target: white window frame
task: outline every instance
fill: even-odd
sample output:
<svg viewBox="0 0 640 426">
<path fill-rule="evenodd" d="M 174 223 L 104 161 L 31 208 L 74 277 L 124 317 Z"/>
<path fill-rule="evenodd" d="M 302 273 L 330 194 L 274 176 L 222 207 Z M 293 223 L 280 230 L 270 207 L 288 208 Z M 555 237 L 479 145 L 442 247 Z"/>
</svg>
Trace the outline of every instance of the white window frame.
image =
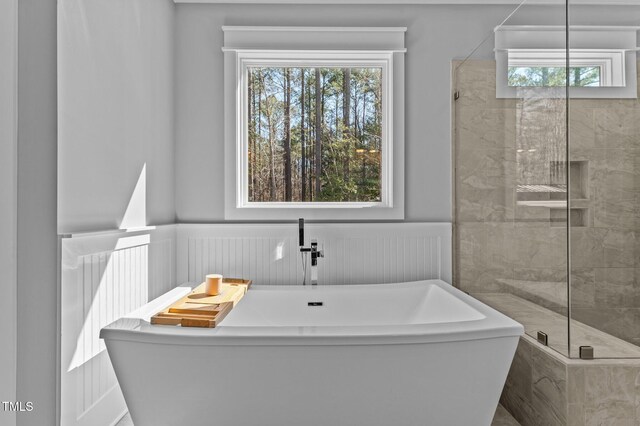
<svg viewBox="0 0 640 426">
<path fill-rule="evenodd" d="M 597 66 L 601 68 L 601 81 L 605 85 L 594 87 L 569 87 L 570 98 L 637 98 L 637 33 L 640 27 L 590 26 L 570 26 L 569 66 Z M 503 26 L 495 28 L 496 83 L 496 98 L 518 98 L 526 92 L 526 96 L 559 97 L 566 97 L 567 93 L 564 87 L 517 87 L 508 85 L 508 67 L 514 66 L 566 66 L 566 29 L 561 26 Z"/>
<path fill-rule="evenodd" d="M 392 172 L 393 148 L 392 121 L 393 121 L 392 94 L 390 83 L 393 79 L 393 54 L 388 52 L 326 51 L 318 52 L 266 51 L 238 51 L 238 107 L 237 120 L 238 138 L 236 158 L 237 166 L 236 204 L 238 208 L 268 209 L 295 208 L 362 208 L 373 207 L 382 208 L 393 207 L 393 176 Z M 248 136 L 248 101 L 247 82 L 248 70 L 250 66 L 269 67 L 308 67 L 341 68 L 369 67 L 382 69 L 382 114 L 381 171 L 381 202 L 250 202 L 248 191 L 249 186 L 247 153 L 249 145 Z"/>
<path fill-rule="evenodd" d="M 404 28 L 330 28 L 282 27 L 223 27 L 225 34 L 225 150 L 225 220 L 286 220 L 301 217 L 319 220 L 390 220 L 404 219 L 404 80 Z M 370 202 L 249 202 L 248 137 L 248 97 L 247 80 L 249 67 L 298 67 L 347 68 L 373 67 L 382 69 L 381 201 Z M 307 43 L 311 48 L 301 50 Z"/>
</svg>

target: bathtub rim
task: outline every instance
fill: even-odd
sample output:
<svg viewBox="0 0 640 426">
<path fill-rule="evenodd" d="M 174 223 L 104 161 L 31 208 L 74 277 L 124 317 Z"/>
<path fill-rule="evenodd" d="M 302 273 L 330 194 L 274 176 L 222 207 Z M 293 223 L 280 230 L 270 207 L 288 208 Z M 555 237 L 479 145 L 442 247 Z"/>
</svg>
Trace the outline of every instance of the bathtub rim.
<svg viewBox="0 0 640 426">
<path fill-rule="evenodd" d="M 357 288 L 364 290 L 368 287 L 410 288 L 423 285 L 436 285 L 484 315 L 482 319 L 464 321 L 424 324 L 301 327 L 297 326 L 236 326 L 211 328 L 184 328 L 173 326 L 151 325 L 149 321 L 150 316 L 187 294 L 197 285 L 188 282 L 172 290 L 174 294 L 169 297 L 159 297 L 139 309 L 101 329 L 99 336 L 107 342 L 113 340 L 155 344 L 169 344 L 193 346 L 275 346 L 356 345 L 421 344 L 477 340 L 508 337 L 518 337 L 524 334 L 524 327 L 516 321 L 443 281 L 436 279 L 400 283 L 328 286 L 326 288 L 336 289 Z M 257 286 L 250 291 L 313 291 L 313 287 L 291 286 Z"/>
</svg>

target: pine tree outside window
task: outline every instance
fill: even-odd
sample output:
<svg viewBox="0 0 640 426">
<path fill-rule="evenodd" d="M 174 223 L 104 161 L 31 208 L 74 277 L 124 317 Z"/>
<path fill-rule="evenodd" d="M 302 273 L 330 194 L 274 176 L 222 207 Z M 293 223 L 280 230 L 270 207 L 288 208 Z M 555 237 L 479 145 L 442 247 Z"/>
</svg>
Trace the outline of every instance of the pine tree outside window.
<svg viewBox="0 0 640 426">
<path fill-rule="evenodd" d="M 333 67 L 266 67 L 254 66 L 248 68 L 247 73 L 248 177 L 248 201 L 256 203 L 265 202 L 380 202 L 382 198 L 383 106 L 382 68 L 374 67 L 337 68 Z"/>
</svg>

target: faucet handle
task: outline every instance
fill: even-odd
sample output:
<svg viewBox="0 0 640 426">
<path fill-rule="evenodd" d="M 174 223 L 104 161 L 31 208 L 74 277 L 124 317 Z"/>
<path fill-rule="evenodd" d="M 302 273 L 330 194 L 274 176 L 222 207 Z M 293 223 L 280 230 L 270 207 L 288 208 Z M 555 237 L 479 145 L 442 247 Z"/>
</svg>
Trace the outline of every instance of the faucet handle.
<svg viewBox="0 0 640 426">
<path fill-rule="evenodd" d="M 320 257 L 324 258 L 323 247 L 323 245 L 320 246 L 320 249 L 318 249 L 318 243 L 316 239 L 312 239 L 311 242 L 312 251 L 314 252 L 316 257 Z"/>
</svg>

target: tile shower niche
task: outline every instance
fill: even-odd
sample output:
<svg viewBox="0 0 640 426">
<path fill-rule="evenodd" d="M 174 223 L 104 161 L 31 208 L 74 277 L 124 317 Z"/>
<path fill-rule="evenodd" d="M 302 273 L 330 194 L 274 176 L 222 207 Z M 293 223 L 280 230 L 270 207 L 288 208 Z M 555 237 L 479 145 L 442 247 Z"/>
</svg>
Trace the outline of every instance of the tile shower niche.
<svg viewBox="0 0 640 426">
<path fill-rule="evenodd" d="M 549 175 L 548 184 L 518 184 L 517 189 L 517 204 L 522 207 L 535 208 L 544 212 L 539 216 L 546 215 L 548 208 L 548 217 L 551 227 L 564 227 L 567 221 L 566 188 L 566 177 L 568 171 L 570 183 L 570 211 L 571 227 L 583 227 L 588 225 L 589 209 L 589 170 L 588 161 L 569 161 L 569 171 L 566 170 L 566 163 L 561 161 L 551 161 L 549 165 Z"/>
</svg>

